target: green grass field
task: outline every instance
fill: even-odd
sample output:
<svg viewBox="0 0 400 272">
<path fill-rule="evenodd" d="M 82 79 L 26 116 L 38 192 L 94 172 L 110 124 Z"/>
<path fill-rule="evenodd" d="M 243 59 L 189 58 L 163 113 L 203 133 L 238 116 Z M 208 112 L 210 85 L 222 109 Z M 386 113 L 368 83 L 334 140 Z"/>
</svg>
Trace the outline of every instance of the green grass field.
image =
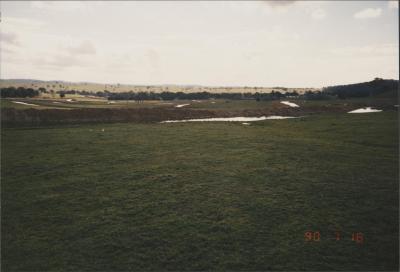
<svg viewBox="0 0 400 272">
<path fill-rule="evenodd" d="M 7 271 L 68 271 L 168 270 L 398 270 L 398 214 L 399 210 L 398 157 L 398 114 L 394 111 L 368 114 L 324 114 L 289 120 L 274 120 L 255 122 L 248 126 L 237 123 L 113 124 L 83 125 L 34 128 L 3 128 L 1 138 L 2 159 L 1 164 L 2 230 L 2 270 Z M 305 231 L 320 231 L 320 241 L 305 241 Z M 359 244 L 351 240 L 352 233 L 363 233 L 364 242 Z M 335 241 L 335 231 L 341 231 L 341 240 Z"/>
<path fill-rule="evenodd" d="M 138 103 L 134 101 L 114 101 L 111 103 L 104 99 L 78 98 L 74 98 L 77 100 L 70 102 L 65 99 L 28 99 L 14 98 L 12 99 L 1 99 L 1 108 L 6 108 L 27 109 L 31 108 L 36 109 L 66 109 L 89 108 L 142 108 L 163 107 L 168 106 L 172 107 L 173 103 L 164 102 L 160 101 L 146 101 L 143 103 Z M 15 102 L 21 102 L 35 105 L 36 106 L 13 103 Z M 176 102 L 174 103 L 178 104 L 181 102 Z"/>
<path fill-rule="evenodd" d="M 272 101 L 260 101 L 258 102 L 254 100 L 226 100 L 222 99 L 212 100 L 198 100 L 194 101 L 190 100 L 183 100 L 161 101 L 151 100 L 138 103 L 133 100 L 108 101 L 104 99 L 96 99 L 84 97 L 68 96 L 64 99 L 56 99 L 51 98 L 43 99 L 17 98 L 9 99 L 1 99 L 1 108 L 7 108 L 26 109 L 30 108 L 39 109 L 65 109 L 88 108 L 143 108 L 166 107 L 172 108 L 177 105 L 184 104 L 190 104 L 183 108 L 221 110 L 257 109 L 261 109 L 271 105 Z M 16 101 L 36 105 L 38 106 L 25 105 L 14 103 Z M 75 101 L 71 102 L 67 101 L 67 99 L 74 99 Z M 302 101 L 298 103 L 304 104 Z"/>
<path fill-rule="evenodd" d="M 57 98 L 9 98 L 0 100 L 0 108 L 32 109 L 67 109 L 90 108 L 111 108 L 115 109 L 124 108 L 155 108 L 159 107 L 172 108 L 181 104 L 189 104 L 181 109 L 190 109 L 213 110 L 223 111 L 238 110 L 257 110 L 269 108 L 274 105 L 278 105 L 282 106 L 279 101 L 234 100 L 217 99 L 213 100 L 177 100 L 165 101 L 151 100 L 143 101 L 139 103 L 133 100 L 129 100 L 109 101 L 105 99 L 73 95 L 67 95 L 65 99 Z M 398 103 L 396 95 L 392 97 L 356 98 L 342 100 L 338 99 L 326 100 L 317 100 L 313 101 L 300 99 L 284 99 L 298 104 L 302 109 L 315 106 L 342 107 L 353 104 L 355 108 L 367 106 L 382 107 L 393 106 Z M 26 105 L 15 103 L 14 101 L 37 105 L 36 106 Z M 73 99 L 73 101 L 67 101 L 67 99 Z"/>
</svg>

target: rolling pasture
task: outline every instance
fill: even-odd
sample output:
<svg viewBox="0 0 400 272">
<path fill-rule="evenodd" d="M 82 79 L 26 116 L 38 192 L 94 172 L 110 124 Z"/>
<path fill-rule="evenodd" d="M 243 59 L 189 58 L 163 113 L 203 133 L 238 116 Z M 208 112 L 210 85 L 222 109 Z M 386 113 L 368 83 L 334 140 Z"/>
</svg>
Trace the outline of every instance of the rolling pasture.
<svg viewBox="0 0 400 272">
<path fill-rule="evenodd" d="M 45 270 L 99 271 L 136 270 L 398 270 L 398 203 L 399 199 L 398 168 L 398 113 L 394 108 L 378 113 L 364 114 L 326 113 L 285 120 L 265 120 L 244 125 L 240 122 L 172 123 L 143 123 L 83 124 L 14 128 L 3 128 L 1 132 L 2 228 L 2 269 L 6 271 Z M 208 103 L 209 107 L 229 107 L 240 102 Z"/>
</svg>

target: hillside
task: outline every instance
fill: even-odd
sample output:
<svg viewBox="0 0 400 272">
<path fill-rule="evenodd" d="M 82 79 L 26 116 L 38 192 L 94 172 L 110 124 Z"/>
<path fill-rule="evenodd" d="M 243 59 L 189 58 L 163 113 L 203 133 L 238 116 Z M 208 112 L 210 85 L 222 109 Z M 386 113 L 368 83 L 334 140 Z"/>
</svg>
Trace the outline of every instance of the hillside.
<svg viewBox="0 0 400 272">
<path fill-rule="evenodd" d="M 387 97 L 385 98 L 394 97 L 398 97 L 398 80 L 387 79 L 375 78 L 374 80 L 367 82 L 353 84 L 332 86 L 327 87 L 323 88 L 322 92 L 331 95 L 335 95 L 339 98 L 343 99 L 353 97 Z"/>
</svg>

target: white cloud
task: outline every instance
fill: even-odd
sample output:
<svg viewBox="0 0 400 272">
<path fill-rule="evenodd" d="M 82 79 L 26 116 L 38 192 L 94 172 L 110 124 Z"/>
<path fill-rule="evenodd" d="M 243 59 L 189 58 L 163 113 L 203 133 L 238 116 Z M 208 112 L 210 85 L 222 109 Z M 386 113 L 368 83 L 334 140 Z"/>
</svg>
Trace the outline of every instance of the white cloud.
<svg viewBox="0 0 400 272">
<path fill-rule="evenodd" d="M 380 17 L 381 13 L 382 13 L 382 9 L 380 8 L 372 9 L 374 8 L 368 8 L 363 10 L 362 10 L 356 13 L 355 13 L 353 17 L 357 19 L 362 19 L 375 18 Z"/>
<path fill-rule="evenodd" d="M 147 49 L 145 55 L 148 62 L 150 66 L 154 69 L 158 69 L 160 58 L 158 52 L 153 49 L 149 48 L 151 49 Z"/>
<path fill-rule="evenodd" d="M 63 69 L 72 67 L 79 68 L 96 67 L 95 59 L 84 57 L 77 55 L 72 55 L 60 53 L 52 53 L 50 54 L 38 54 L 37 56 L 29 58 L 29 63 L 31 63 L 37 67 L 40 67 L 46 69 L 52 69 L 56 68 L 59 69 Z"/>
<path fill-rule="evenodd" d="M 399 8 L 399 4 L 398 1 L 389 1 L 388 4 L 389 9 L 397 9 Z"/>
<path fill-rule="evenodd" d="M 295 5 L 298 1 L 287 1 L 283 0 L 279 1 L 272 1 L 266 0 L 268 1 L 264 1 L 260 2 L 267 5 L 266 6 L 270 8 L 279 13 L 284 13 L 288 12 L 291 7 Z"/>
<path fill-rule="evenodd" d="M 45 23 L 32 18 L 28 19 L 19 17 L 4 17 L 2 21 L 2 29 L 7 29 L 7 31 L 19 32 L 24 31 L 28 31 L 26 32 L 37 30 L 45 26 Z"/>
<path fill-rule="evenodd" d="M 138 61 L 137 59 L 133 59 L 129 53 L 124 53 L 116 52 L 118 53 L 113 53 L 108 55 L 101 61 L 106 70 L 110 72 L 114 72 L 115 74 L 116 70 L 118 74 L 122 71 L 128 71 L 131 73 L 135 73 L 138 66 Z"/>
<path fill-rule="evenodd" d="M 379 44 L 360 46 L 359 47 L 353 46 L 343 47 L 332 49 L 330 52 L 334 54 L 334 55 L 347 57 L 350 56 L 354 57 L 359 56 L 365 57 L 366 56 L 371 57 L 371 56 L 375 57 L 382 56 L 391 56 L 395 57 L 399 55 L 399 51 L 398 46 L 399 45 L 390 43 L 391 44 Z"/>
<path fill-rule="evenodd" d="M 326 16 L 326 12 L 322 9 L 317 9 L 313 11 L 312 11 L 311 15 L 313 19 L 315 19 L 320 20 L 325 18 Z"/>
<path fill-rule="evenodd" d="M 289 6 L 293 4 L 295 4 L 296 1 L 292 0 L 286 0 L 288 1 L 283 0 L 277 1 L 268 1 L 268 0 L 264 2 L 272 7 L 276 7 Z"/>
<path fill-rule="evenodd" d="M 85 3 L 78 1 L 32 1 L 31 4 L 32 7 L 38 9 L 50 11 L 64 11 L 62 12 L 69 11 L 75 11 L 81 9 L 85 7 Z"/>
<path fill-rule="evenodd" d="M 92 42 L 91 42 L 87 40 L 82 42 L 78 45 L 74 46 L 70 46 L 65 49 L 72 55 L 89 55 L 96 54 L 96 49 Z"/>
<path fill-rule="evenodd" d="M 12 32 L 4 32 L 2 31 L 0 35 L 1 38 L 0 41 L 5 44 L 16 46 L 20 45 L 20 43 L 16 34 Z"/>
<path fill-rule="evenodd" d="M 47 8 L 53 4 L 51 2 L 37 1 L 32 1 L 31 4 L 32 7 L 42 9 Z"/>
</svg>

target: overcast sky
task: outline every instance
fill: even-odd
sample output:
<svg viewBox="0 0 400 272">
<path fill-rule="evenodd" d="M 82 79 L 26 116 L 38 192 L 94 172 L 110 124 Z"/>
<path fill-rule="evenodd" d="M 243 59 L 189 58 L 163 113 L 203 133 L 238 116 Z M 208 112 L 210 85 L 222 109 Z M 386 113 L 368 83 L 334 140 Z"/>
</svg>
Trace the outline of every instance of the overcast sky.
<svg viewBox="0 0 400 272">
<path fill-rule="evenodd" d="M 378 77 L 398 79 L 399 70 L 398 7 L 397 1 L 325 1 L 321 2 L 305 1 L 206 2 L 202 1 L 140 2 L 40 2 L 1 1 L 1 78 L 26 78 L 48 80 L 85 81 L 107 83 L 154 84 L 197 84 L 215 86 L 263 86 L 316 87 L 365 81 Z"/>
</svg>

